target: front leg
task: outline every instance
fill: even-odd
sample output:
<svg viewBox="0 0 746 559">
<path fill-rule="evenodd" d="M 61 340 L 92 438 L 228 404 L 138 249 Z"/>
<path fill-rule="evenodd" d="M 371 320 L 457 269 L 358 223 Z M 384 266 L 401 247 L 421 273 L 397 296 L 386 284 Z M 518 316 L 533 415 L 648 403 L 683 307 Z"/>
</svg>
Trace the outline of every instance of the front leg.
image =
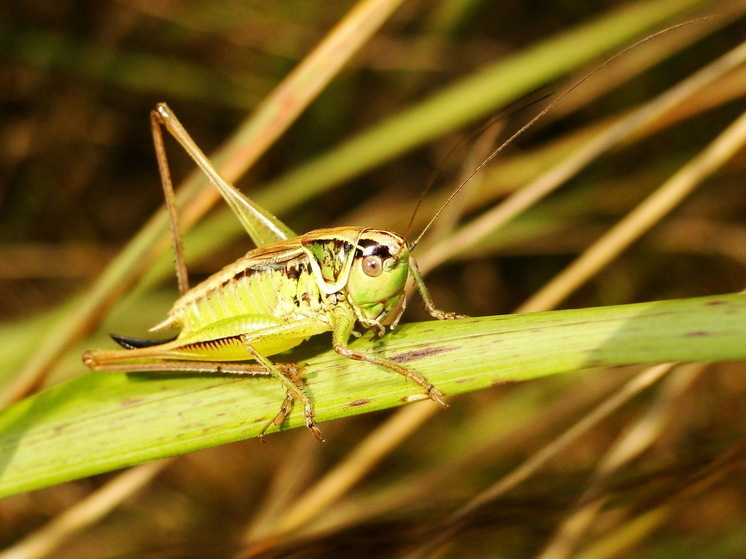
<svg viewBox="0 0 746 559">
<path fill-rule="evenodd" d="M 353 350 L 348 347 L 348 341 L 356 319 L 354 313 L 351 309 L 337 308 L 335 312 L 335 321 L 333 333 L 333 348 L 339 354 L 350 359 L 372 363 L 386 368 L 412 380 L 424 389 L 429 397 L 443 406 L 447 407 L 446 403 L 441 399 L 446 395 L 423 376 L 415 371 L 393 361 Z"/>
<path fill-rule="evenodd" d="M 410 257 L 409 260 L 409 264 L 410 272 L 417 288 L 420 293 L 427 310 L 430 315 L 439 320 L 447 319 L 448 320 L 464 318 L 468 318 L 468 315 L 463 315 L 448 311 L 444 311 L 436 308 L 420 273 L 414 258 Z"/>
</svg>

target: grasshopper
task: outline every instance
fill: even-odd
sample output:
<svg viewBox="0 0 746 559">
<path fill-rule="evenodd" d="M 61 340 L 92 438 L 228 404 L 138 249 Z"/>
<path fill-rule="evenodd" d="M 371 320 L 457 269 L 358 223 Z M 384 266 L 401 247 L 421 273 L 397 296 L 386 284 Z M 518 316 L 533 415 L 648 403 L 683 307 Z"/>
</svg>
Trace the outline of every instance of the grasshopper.
<svg viewBox="0 0 746 559">
<path fill-rule="evenodd" d="M 396 327 L 406 306 L 405 287 L 411 277 L 430 315 L 437 319 L 457 319 L 465 316 L 436 309 L 412 255 L 415 246 L 451 201 L 481 169 L 575 89 L 619 56 L 652 38 L 692 22 L 684 22 L 650 35 L 612 56 L 570 86 L 493 151 L 454 189 L 412 244 L 392 231 L 352 226 L 320 229 L 298 236 L 275 216 L 264 210 L 223 179 L 165 103 L 158 104 L 151 113 L 151 129 L 168 213 L 176 262 L 176 275 L 181 294 L 164 320 L 150 331 L 176 327 L 181 332 L 171 340 L 151 340 L 111 335 L 125 350 L 97 350 L 84 352 L 83 361 L 91 370 L 113 372 L 156 372 L 177 371 L 227 374 L 272 375 L 284 386 L 286 394 L 279 411 L 260 431 L 260 440 L 270 426 L 281 426 L 296 400 L 303 404 L 306 424 L 319 441 L 324 440 L 315 424 L 313 404 L 304 390 L 297 363 L 275 363 L 268 358 L 292 348 L 315 335 L 331 331 L 333 349 L 343 357 L 384 367 L 417 383 L 431 399 L 445 406 L 444 393 L 416 371 L 393 361 L 350 349 L 347 344 L 357 324 L 369 329 L 376 328 L 380 335 Z M 180 237 L 174 193 L 163 140 L 164 126 L 181 145 L 218 190 L 258 247 L 190 290 Z"/>
<path fill-rule="evenodd" d="M 126 349 L 86 351 L 83 356 L 84 364 L 95 371 L 120 372 L 151 372 L 180 371 L 229 374 L 271 375 L 283 385 L 286 395 L 277 414 L 260 432 L 261 440 L 269 426 L 281 426 L 296 400 L 303 404 L 306 424 L 319 441 L 324 440 L 315 424 L 313 403 L 305 392 L 295 363 L 274 363 L 268 358 L 294 347 L 314 335 L 331 331 L 334 351 L 345 357 L 381 366 L 416 382 L 431 399 L 445 406 L 444 393 L 417 372 L 393 361 L 350 349 L 347 345 L 356 325 L 378 329 L 380 335 L 396 326 L 406 306 L 405 285 L 411 276 L 430 314 L 439 320 L 463 317 L 436 309 L 411 254 L 413 247 L 403 237 L 390 231 L 354 226 L 319 229 L 297 236 L 286 225 L 224 181 L 166 104 L 158 104 L 151 114 L 151 126 L 176 256 L 176 273 L 181 294 L 164 320 L 150 330 L 181 329 L 174 339 L 157 341 L 113 335 L 113 339 Z M 174 193 L 163 142 L 162 128 L 166 127 L 217 188 L 258 247 L 190 290 L 180 239 Z"/>
</svg>

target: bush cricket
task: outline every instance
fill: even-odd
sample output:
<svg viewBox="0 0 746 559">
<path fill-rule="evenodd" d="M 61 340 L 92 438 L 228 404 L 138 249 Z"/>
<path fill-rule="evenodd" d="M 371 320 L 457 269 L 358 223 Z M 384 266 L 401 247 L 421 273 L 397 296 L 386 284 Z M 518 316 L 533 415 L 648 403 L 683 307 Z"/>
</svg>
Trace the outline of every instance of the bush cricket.
<svg viewBox="0 0 746 559">
<path fill-rule="evenodd" d="M 333 350 L 345 357 L 374 364 L 402 375 L 420 386 L 431 399 L 445 406 L 444 393 L 415 371 L 396 362 L 350 349 L 347 344 L 357 324 L 384 334 L 387 326 L 394 330 L 406 306 L 405 285 L 411 277 L 430 315 L 437 319 L 464 318 L 456 313 L 436 309 L 411 252 L 448 204 L 474 176 L 515 139 L 546 115 L 554 106 L 611 61 L 644 42 L 692 21 L 654 33 L 617 53 L 572 84 L 491 153 L 452 192 L 412 243 L 394 232 L 364 227 L 338 227 L 315 230 L 298 236 L 283 223 L 224 181 L 166 104 L 158 104 L 151 114 L 151 127 L 166 204 L 169 214 L 180 295 L 165 319 L 150 331 L 168 328 L 181 329 L 175 339 L 155 341 L 112 335 L 113 339 L 126 349 L 86 351 L 82 359 L 91 370 L 113 372 L 158 372 L 175 371 L 273 376 L 284 385 L 286 394 L 278 413 L 264 426 L 259 435 L 262 440 L 268 427 L 282 425 L 296 400 L 303 404 L 306 424 L 320 442 L 324 440 L 315 424 L 313 404 L 304 389 L 296 363 L 275 363 L 268 358 L 292 348 L 315 335 L 331 331 Z M 163 126 L 170 132 L 215 186 L 258 247 L 190 290 L 182 249 L 174 193 L 163 140 Z"/>
<path fill-rule="evenodd" d="M 260 208 L 222 178 L 165 103 L 151 111 L 151 126 L 172 232 L 178 282 L 181 294 L 164 320 L 150 331 L 178 327 L 179 335 L 171 340 L 153 341 L 114 335 L 113 339 L 126 349 L 86 351 L 82 361 L 94 371 L 121 372 L 150 372 L 181 371 L 230 374 L 271 375 L 281 382 L 287 393 L 277 415 L 261 430 L 260 439 L 271 425 L 281 426 L 296 399 L 303 404 L 306 424 L 320 442 L 324 440 L 314 421 L 314 410 L 294 364 L 270 362 L 269 357 L 295 347 L 310 337 L 331 330 L 334 351 L 348 358 L 378 365 L 414 381 L 431 399 L 444 405 L 442 392 L 415 371 L 393 361 L 352 350 L 347 345 L 356 323 L 365 328 L 377 328 L 380 334 L 397 325 L 406 305 L 404 288 L 411 276 L 430 314 L 436 319 L 454 319 L 462 316 L 439 310 L 434 306 L 411 253 L 413 246 L 397 233 L 364 227 L 337 227 L 316 230 L 297 236 L 275 216 Z M 168 130 L 215 185 L 258 247 L 190 290 L 180 239 L 174 193 L 164 148 L 162 126 Z"/>
</svg>

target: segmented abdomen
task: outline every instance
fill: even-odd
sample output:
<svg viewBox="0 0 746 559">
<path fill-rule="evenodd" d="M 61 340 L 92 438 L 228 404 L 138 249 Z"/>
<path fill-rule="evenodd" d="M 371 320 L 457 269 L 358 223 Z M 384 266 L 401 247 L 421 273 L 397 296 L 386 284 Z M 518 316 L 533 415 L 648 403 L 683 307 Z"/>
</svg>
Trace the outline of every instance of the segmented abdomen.
<svg viewBox="0 0 746 559">
<path fill-rule="evenodd" d="M 219 321 L 243 315 L 262 315 L 288 320 L 316 317 L 323 311 L 325 295 L 321 293 L 313 276 L 305 253 L 298 253 L 286 261 L 264 261 L 255 257 L 253 252 L 209 278 L 191 290 L 176 303 L 169 314 L 170 320 L 164 325 L 183 329 L 180 337 L 200 330 Z"/>
</svg>

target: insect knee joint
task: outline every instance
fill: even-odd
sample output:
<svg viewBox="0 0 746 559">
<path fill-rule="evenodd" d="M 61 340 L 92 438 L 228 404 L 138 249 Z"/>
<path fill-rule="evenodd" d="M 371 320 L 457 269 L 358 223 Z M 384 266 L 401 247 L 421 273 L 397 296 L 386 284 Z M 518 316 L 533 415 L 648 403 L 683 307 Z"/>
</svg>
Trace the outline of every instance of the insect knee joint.
<svg viewBox="0 0 746 559">
<path fill-rule="evenodd" d="M 364 354 L 351 350 L 341 344 L 334 344 L 333 349 L 339 354 L 347 358 L 360 361 L 364 361 L 368 360 Z"/>
<path fill-rule="evenodd" d="M 426 388 L 428 396 L 434 401 L 438 403 L 445 408 L 450 406 L 442 399 L 445 395 L 444 393 L 432 384 L 428 384 Z"/>
</svg>

